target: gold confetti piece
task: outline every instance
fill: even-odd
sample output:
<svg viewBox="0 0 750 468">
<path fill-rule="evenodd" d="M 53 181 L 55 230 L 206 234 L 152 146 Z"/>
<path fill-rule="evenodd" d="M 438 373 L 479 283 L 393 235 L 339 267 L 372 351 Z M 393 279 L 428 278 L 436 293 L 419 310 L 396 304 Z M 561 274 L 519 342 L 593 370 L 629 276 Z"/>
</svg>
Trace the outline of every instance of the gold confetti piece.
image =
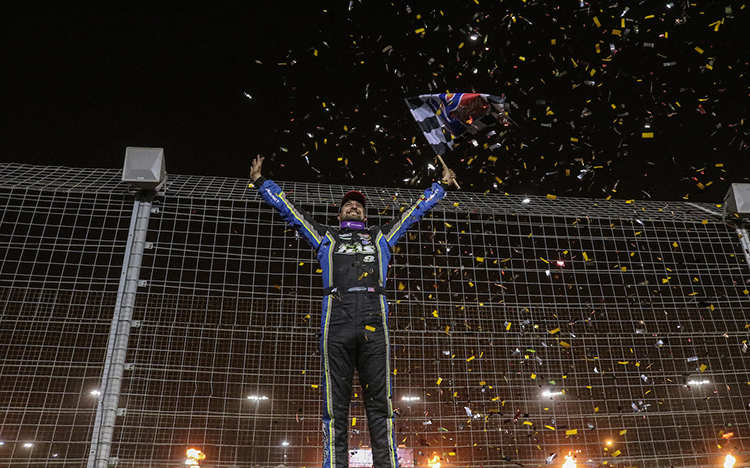
<svg viewBox="0 0 750 468">
<path fill-rule="evenodd" d="M 433 316 L 437 318 L 439 317 L 437 309 L 436 311 L 435 309 L 432 313 Z"/>
<path fill-rule="evenodd" d="M 570 430 L 566 430 L 566 435 L 576 435 L 577 433 L 577 429 L 574 429 Z"/>
<path fill-rule="evenodd" d="M 642 138 L 646 139 L 650 139 L 654 137 L 654 136 L 653 132 L 643 132 L 642 134 Z"/>
<path fill-rule="evenodd" d="M 533 423 L 529 421 L 525 421 L 524 420 L 523 425 L 533 425 Z"/>
<path fill-rule="evenodd" d="M 626 365 L 630 362 L 628 361 L 618 361 L 619 364 L 624 365 Z"/>
<path fill-rule="evenodd" d="M 554 330 L 549 330 L 549 333 L 552 334 L 558 333 L 560 330 L 559 326 L 558 328 L 552 329 Z"/>
<path fill-rule="evenodd" d="M 553 426 L 545 425 L 545 427 L 549 429 L 554 431 L 555 430 L 556 430 Z"/>
<path fill-rule="evenodd" d="M 554 200 L 558 197 L 555 195 L 551 194 L 547 194 L 546 197 L 547 198 L 551 200 Z"/>
<path fill-rule="evenodd" d="M 482 257 L 476 257 L 476 260 L 479 262 L 484 262 L 484 258 Z"/>
<path fill-rule="evenodd" d="M 469 362 L 475 359 L 475 356 L 472 356 L 468 358 L 467 357 L 466 361 Z"/>
<path fill-rule="evenodd" d="M 627 270 L 627 267 L 623 266 L 622 268 L 621 266 L 621 271 L 624 272 L 628 271 Z"/>
<path fill-rule="evenodd" d="M 595 407 L 594 410 L 595 412 L 599 412 L 599 407 Z"/>
<path fill-rule="evenodd" d="M 566 348 L 570 348 L 572 346 L 568 343 L 563 341 L 559 341 L 560 345 Z"/>
<path fill-rule="evenodd" d="M 416 34 L 421 34 L 425 32 L 425 28 L 420 28 L 416 30 L 415 31 Z"/>
<path fill-rule="evenodd" d="M 405 286 L 403 282 L 399 282 L 399 283 L 398 287 L 399 291 L 403 291 L 405 288 Z"/>
<path fill-rule="evenodd" d="M 542 257 L 540 257 L 541 260 L 548 264 L 551 263 Z"/>
<path fill-rule="evenodd" d="M 436 382 L 437 385 L 439 386 L 441 384 L 442 380 L 442 378 L 438 378 Z"/>
<path fill-rule="evenodd" d="M 531 379 L 536 379 L 537 375 L 536 377 L 536 374 L 531 374 Z"/>
<path fill-rule="evenodd" d="M 618 450 L 616 451 L 611 455 L 614 457 L 616 457 L 620 455 L 622 451 Z"/>
<path fill-rule="evenodd" d="M 311 383 L 311 387 L 317 389 L 318 387 L 318 385 L 312 384 Z"/>
<path fill-rule="evenodd" d="M 589 258 L 586 252 L 583 252 L 583 257 L 585 261 L 589 261 Z"/>
<path fill-rule="evenodd" d="M 627 433 L 627 429 L 624 429 L 620 431 L 619 434 L 620 435 L 625 435 Z"/>
<path fill-rule="evenodd" d="M 509 331 L 511 327 L 512 323 L 511 322 L 507 322 L 506 327 L 506 331 Z"/>
<path fill-rule="evenodd" d="M 369 331 L 376 331 L 376 328 L 368 325 L 364 327 L 366 328 L 365 329 Z"/>
<path fill-rule="evenodd" d="M 700 370 L 700 372 L 705 372 L 706 368 L 707 370 L 707 365 L 703 364 L 701 364 L 699 368 Z"/>
<path fill-rule="evenodd" d="M 593 17 L 593 20 L 595 24 L 597 27 L 601 27 L 601 24 L 597 17 Z"/>
<path fill-rule="evenodd" d="M 355 426 L 356 424 L 356 417 L 353 417 L 352 422 L 352 426 Z"/>
<path fill-rule="evenodd" d="M 519 60 L 524 61 L 525 61 L 525 57 L 523 56 L 519 56 Z"/>
</svg>

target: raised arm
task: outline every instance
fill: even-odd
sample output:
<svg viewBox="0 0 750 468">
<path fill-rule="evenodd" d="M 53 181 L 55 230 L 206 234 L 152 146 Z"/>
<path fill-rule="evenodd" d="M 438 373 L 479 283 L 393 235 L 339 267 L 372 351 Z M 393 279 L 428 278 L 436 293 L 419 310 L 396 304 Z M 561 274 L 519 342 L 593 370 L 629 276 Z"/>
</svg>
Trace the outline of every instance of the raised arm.
<svg viewBox="0 0 750 468">
<path fill-rule="evenodd" d="M 445 196 L 445 189 L 452 185 L 458 186 L 456 181 L 454 172 L 448 168 L 444 161 L 440 158 L 443 167 L 442 180 L 438 183 L 433 183 L 413 206 L 406 210 L 397 218 L 383 227 L 383 233 L 390 247 L 393 248 L 400 238 L 404 235 L 411 225 L 421 220 L 425 213 L 435 206 Z"/>
<path fill-rule="evenodd" d="M 261 173 L 264 158 L 258 155 L 253 161 L 250 173 L 250 178 L 253 186 L 257 188 L 260 194 L 266 202 L 276 210 L 288 224 L 299 232 L 317 251 L 327 231 L 327 227 L 318 223 L 309 213 L 302 209 L 298 208 L 289 201 L 280 187 L 271 180 L 264 178 Z"/>
<path fill-rule="evenodd" d="M 255 184 L 256 180 L 263 176 L 261 172 L 263 162 L 265 158 L 260 156 L 261 155 L 256 155 L 256 156 L 252 163 L 250 174 L 250 179 L 253 184 L 257 186 L 257 184 Z"/>
</svg>

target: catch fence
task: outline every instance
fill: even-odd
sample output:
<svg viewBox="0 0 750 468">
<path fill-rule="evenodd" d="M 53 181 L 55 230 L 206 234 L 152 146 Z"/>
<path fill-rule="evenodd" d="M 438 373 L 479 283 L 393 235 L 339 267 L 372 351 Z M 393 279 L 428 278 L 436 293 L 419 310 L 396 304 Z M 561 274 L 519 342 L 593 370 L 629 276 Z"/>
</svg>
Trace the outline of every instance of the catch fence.
<svg viewBox="0 0 750 468">
<path fill-rule="evenodd" d="M 562 465 L 570 452 L 581 466 L 721 466 L 727 453 L 747 464 L 750 417 L 748 270 L 743 231 L 724 221 L 718 205 L 671 202 L 580 199 L 453 191 L 396 246 L 388 276 L 397 433 L 403 466 L 480 467 Z M 314 467 L 322 461 L 319 334 L 321 282 L 314 253 L 242 179 L 171 175 L 165 191 L 150 199 L 120 182 L 121 171 L 5 164 L 0 166 L 0 467 L 76 466 L 161 467 L 184 466 L 189 447 L 202 451 L 204 467 Z M 328 224 L 335 223 L 336 203 L 349 188 L 362 189 L 369 199 L 369 224 L 386 222 L 417 200 L 422 190 L 340 186 L 280 182 L 289 199 Z M 369 440 L 360 390 L 355 386 L 350 426 L 353 466 L 367 458 Z"/>
</svg>

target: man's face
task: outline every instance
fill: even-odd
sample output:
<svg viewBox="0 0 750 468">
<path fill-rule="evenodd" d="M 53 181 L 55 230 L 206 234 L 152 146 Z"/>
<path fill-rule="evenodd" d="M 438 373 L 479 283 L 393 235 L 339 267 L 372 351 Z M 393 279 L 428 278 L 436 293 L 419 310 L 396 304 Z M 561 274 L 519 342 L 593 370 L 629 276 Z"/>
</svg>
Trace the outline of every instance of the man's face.
<svg viewBox="0 0 750 468">
<path fill-rule="evenodd" d="M 342 205 L 340 213 L 337 217 L 339 221 L 357 221 L 362 222 L 366 221 L 366 217 L 364 208 L 360 202 L 352 199 L 348 200 Z"/>
</svg>

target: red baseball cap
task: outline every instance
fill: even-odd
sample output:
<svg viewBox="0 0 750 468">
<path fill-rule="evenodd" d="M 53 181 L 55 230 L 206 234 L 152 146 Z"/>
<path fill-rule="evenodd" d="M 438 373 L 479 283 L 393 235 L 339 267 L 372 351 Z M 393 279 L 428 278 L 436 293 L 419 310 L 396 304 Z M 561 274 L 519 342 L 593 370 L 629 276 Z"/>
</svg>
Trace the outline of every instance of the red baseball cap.
<svg viewBox="0 0 750 468">
<path fill-rule="evenodd" d="M 346 193 L 343 197 L 341 201 L 341 207 L 349 200 L 354 200 L 360 202 L 364 208 L 366 205 L 366 200 L 365 195 L 358 191 L 354 190 Z"/>
</svg>

